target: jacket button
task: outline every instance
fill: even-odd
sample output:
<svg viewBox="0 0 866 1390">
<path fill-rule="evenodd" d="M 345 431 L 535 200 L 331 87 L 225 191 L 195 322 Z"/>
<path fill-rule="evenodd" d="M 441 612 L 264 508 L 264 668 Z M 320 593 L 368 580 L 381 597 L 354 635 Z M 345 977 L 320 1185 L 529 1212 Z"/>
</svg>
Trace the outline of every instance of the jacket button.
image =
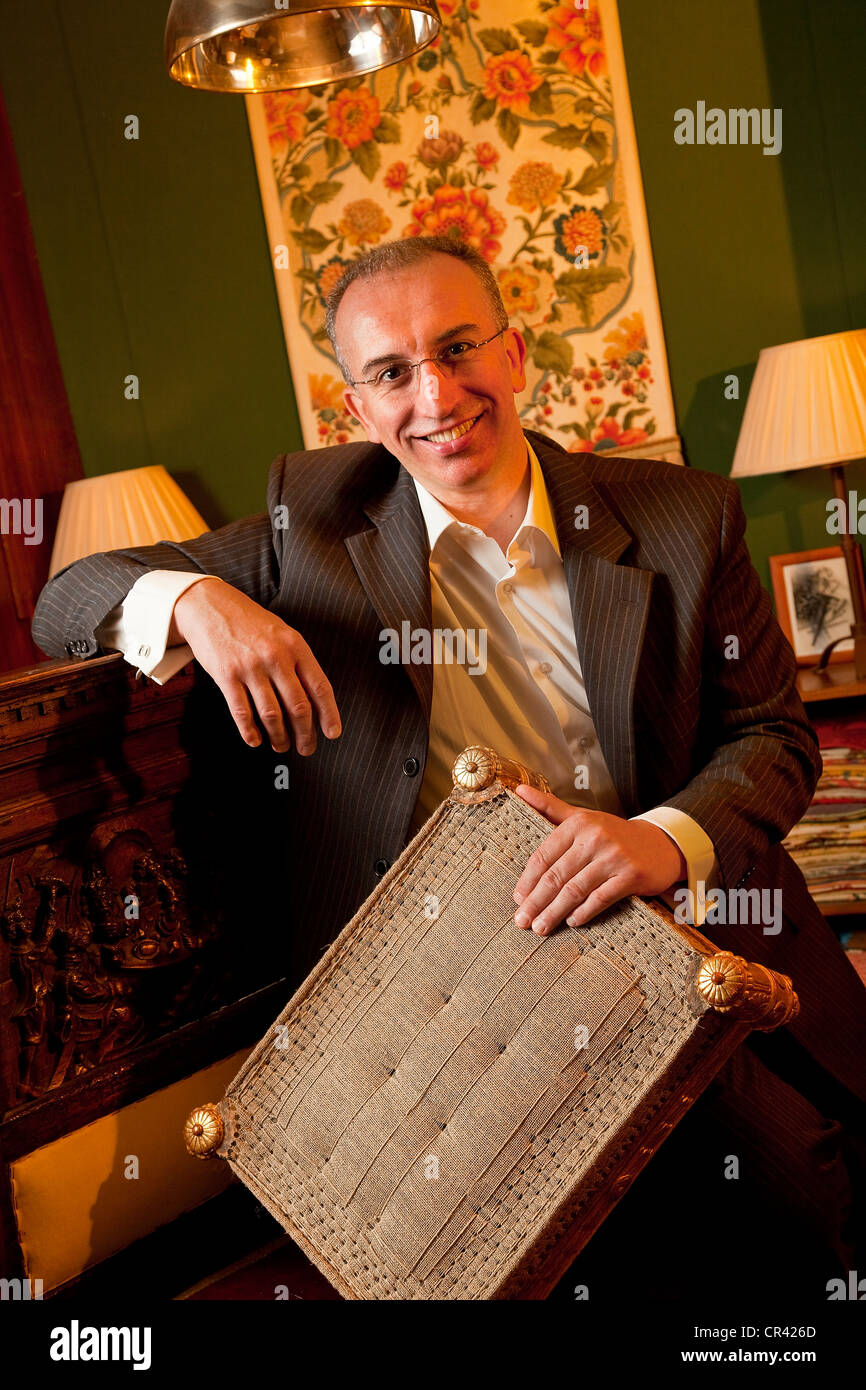
<svg viewBox="0 0 866 1390">
<path fill-rule="evenodd" d="M 389 861 L 383 858 L 380 858 L 375 861 L 373 868 L 376 875 L 380 877 L 383 876 L 390 866 Z"/>
<path fill-rule="evenodd" d="M 420 765 L 419 760 L 414 757 L 409 757 L 403 762 L 402 769 L 404 774 L 408 777 L 413 777 L 418 773 Z"/>
</svg>

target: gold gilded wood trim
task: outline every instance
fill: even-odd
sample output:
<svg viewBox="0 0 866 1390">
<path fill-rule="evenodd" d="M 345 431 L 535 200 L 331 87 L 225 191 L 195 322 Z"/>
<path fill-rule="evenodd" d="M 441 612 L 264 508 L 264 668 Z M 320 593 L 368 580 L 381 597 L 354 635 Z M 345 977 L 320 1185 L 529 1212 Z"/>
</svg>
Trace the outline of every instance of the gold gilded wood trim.
<svg viewBox="0 0 866 1390">
<path fill-rule="evenodd" d="M 799 1012 L 799 1002 L 790 978 L 758 963 L 748 961 L 727 951 L 719 951 L 703 960 L 698 970 L 696 985 L 698 992 L 715 1012 L 727 1015 L 760 1031 L 769 1031 L 793 1021 Z"/>
<path fill-rule="evenodd" d="M 496 780 L 513 791 L 521 782 L 546 792 L 551 792 L 550 785 L 544 777 L 516 761 L 501 757 L 494 749 L 483 746 L 470 746 L 459 754 L 452 767 L 452 782 L 456 791 L 466 793 L 471 793 L 487 790 Z"/>
</svg>

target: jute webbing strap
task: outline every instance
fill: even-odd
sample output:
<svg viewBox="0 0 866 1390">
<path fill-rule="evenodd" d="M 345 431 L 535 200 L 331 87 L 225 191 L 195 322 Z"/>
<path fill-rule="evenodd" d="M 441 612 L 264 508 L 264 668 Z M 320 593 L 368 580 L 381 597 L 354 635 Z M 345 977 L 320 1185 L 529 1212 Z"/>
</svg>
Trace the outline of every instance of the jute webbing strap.
<svg viewBox="0 0 866 1390">
<path fill-rule="evenodd" d="M 413 840 L 258 1045 L 227 1092 L 222 1108 L 228 1127 L 222 1155 L 345 1294 L 364 1299 L 481 1299 L 519 1292 L 667 1097 L 685 1084 L 698 1059 L 712 1047 L 723 1025 L 690 986 L 700 956 L 646 902 L 629 898 L 582 929 L 563 928 L 544 939 L 514 926 L 513 888 L 531 852 L 549 834 L 550 825 L 504 788 L 481 802 L 446 801 Z"/>
</svg>

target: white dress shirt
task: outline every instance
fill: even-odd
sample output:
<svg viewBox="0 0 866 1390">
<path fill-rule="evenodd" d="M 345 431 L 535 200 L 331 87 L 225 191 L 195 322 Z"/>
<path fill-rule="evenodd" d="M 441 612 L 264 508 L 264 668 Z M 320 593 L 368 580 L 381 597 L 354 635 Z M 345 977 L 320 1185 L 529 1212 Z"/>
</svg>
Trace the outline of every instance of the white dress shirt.
<svg viewBox="0 0 866 1390">
<path fill-rule="evenodd" d="M 471 744 L 486 744 L 545 775 L 554 793 L 569 804 L 622 815 L 622 808 L 595 730 L 578 655 L 569 594 L 544 476 L 534 451 L 528 446 L 532 481 L 525 514 L 505 552 L 478 527 L 459 521 L 414 478 L 430 544 L 432 627 L 436 630 L 486 633 L 486 670 L 478 669 L 478 642 L 467 641 L 468 662 L 435 661 L 428 759 L 411 827 L 413 834 L 451 790 L 451 765 L 460 751 Z M 193 657 L 188 645 L 165 648 L 175 602 L 190 585 L 208 576 L 153 570 L 142 576 L 95 631 L 102 647 L 118 649 L 143 673 L 162 685 Z M 709 889 L 718 879 L 713 842 L 692 818 L 675 808 L 661 806 L 634 817 L 656 823 L 675 842 L 685 858 L 693 903 L 699 908 L 698 879 Z"/>
</svg>

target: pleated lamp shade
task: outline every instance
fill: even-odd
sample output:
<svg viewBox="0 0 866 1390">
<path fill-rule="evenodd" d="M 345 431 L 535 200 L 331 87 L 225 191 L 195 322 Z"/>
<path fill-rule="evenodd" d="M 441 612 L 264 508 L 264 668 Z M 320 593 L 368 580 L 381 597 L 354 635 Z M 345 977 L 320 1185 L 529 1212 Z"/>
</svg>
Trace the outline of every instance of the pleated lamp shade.
<svg viewBox="0 0 866 1390">
<path fill-rule="evenodd" d="M 866 328 L 779 345 L 761 350 L 740 430 L 731 476 L 757 475 L 809 467 L 838 465 L 866 456 Z"/>
<path fill-rule="evenodd" d="M 162 466 L 156 465 L 73 481 L 65 487 L 49 571 L 50 576 L 74 561 L 88 555 L 129 546 L 149 545 L 162 540 L 182 541 L 202 534 L 210 529 L 177 484 Z"/>
</svg>

